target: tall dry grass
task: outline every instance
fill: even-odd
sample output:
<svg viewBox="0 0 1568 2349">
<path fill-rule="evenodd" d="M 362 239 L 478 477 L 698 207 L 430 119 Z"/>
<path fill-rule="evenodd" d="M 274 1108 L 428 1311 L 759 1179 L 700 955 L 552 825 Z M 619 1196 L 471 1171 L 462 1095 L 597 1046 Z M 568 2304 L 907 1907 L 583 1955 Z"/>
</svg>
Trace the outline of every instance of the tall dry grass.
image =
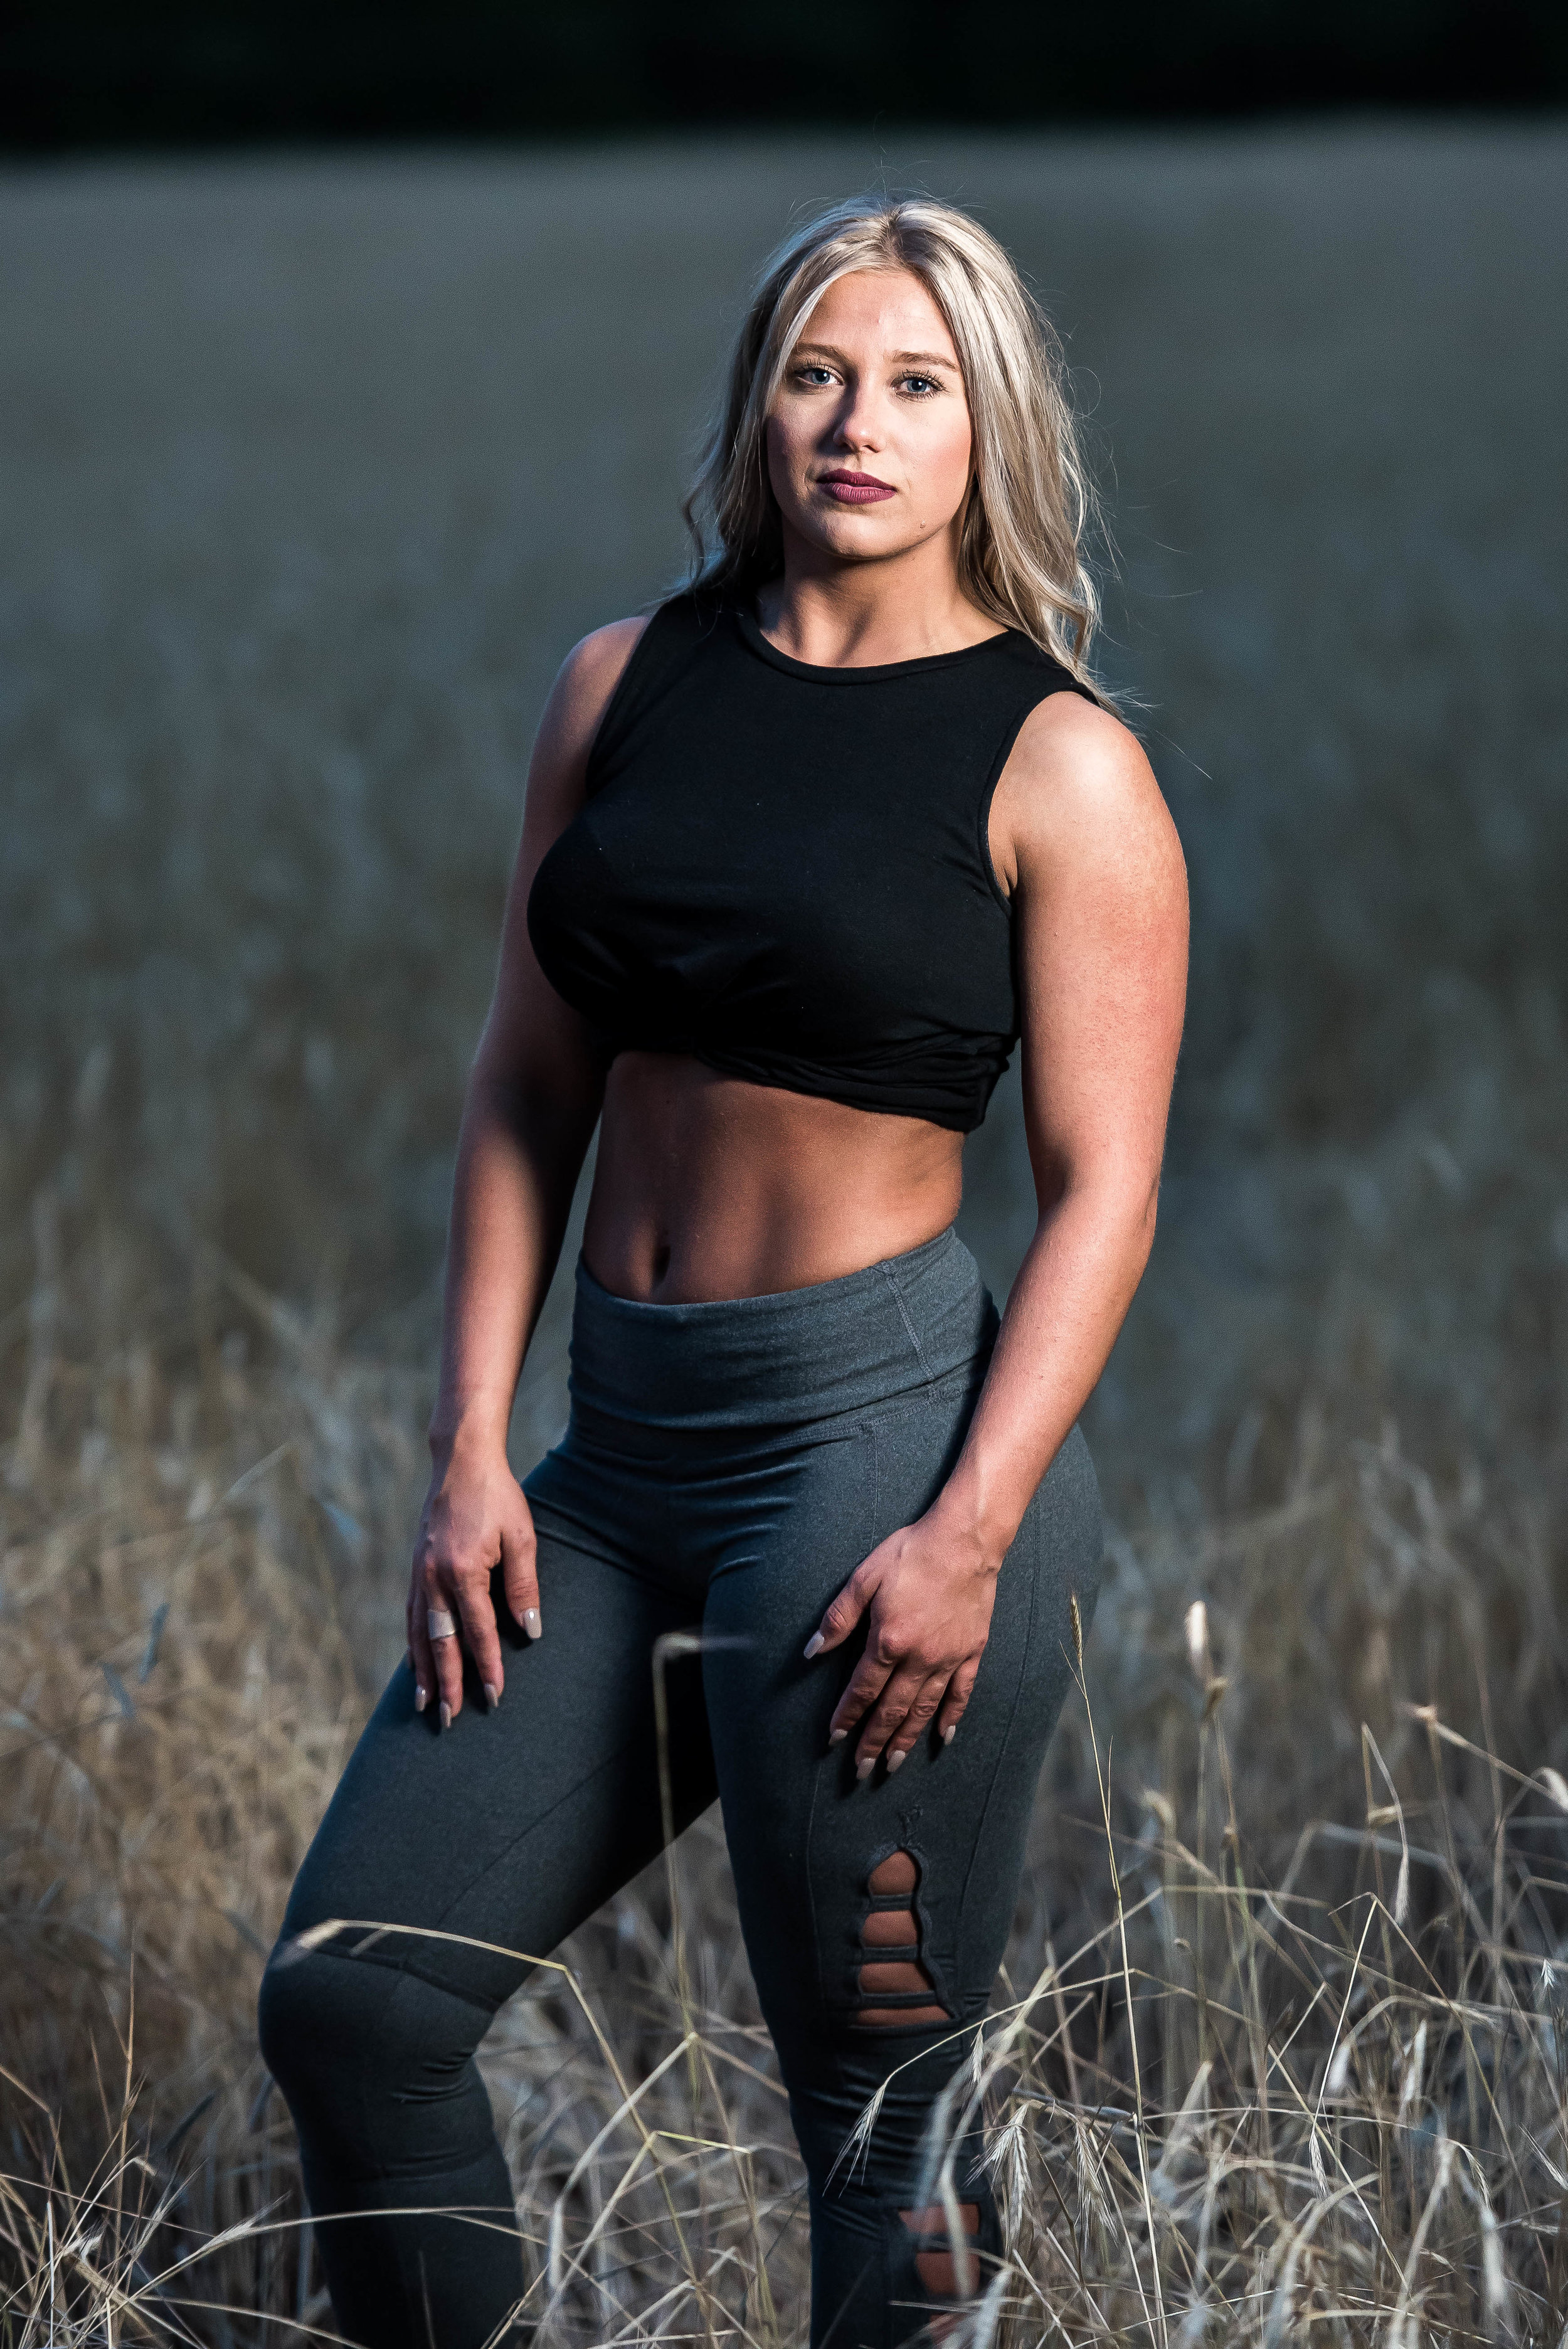
<svg viewBox="0 0 1568 2349">
<path fill-rule="evenodd" d="M 1561 2033 L 1568 1936 L 1568 1730 L 1562 1709 L 1561 1524 L 1464 1461 L 1412 1458 L 1392 1424 L 1368 1443 L 1308 1406 L 1298 1413 L 1284 1475 L 1259 1506 L 1116 1537 L 1083 1691 L 1063 1726 L 984 2054 L 954 2080 L 949 2129 L 982 2103 L 1008 2226 L 1008 2262 L 983 2281 L 973 2340 L 1296 2340 L 1309 2322 L 1340 2342 L 1557 2341 L 1568 2321 L 1568 2154 Z M 5 2052 L 8 2145 L 0 2202 L 7 2344 L 330 2338 L 286 2120 L 255 2058 L 252 2002 L 289 1880 L 362 1714 L 370 1564 L 417 1495 L 421 1374 L 356 1353 L 210 1253 L 149 1291 L 144 1247 L 43 1195 L 19 1406 L 5 1463 Z M 484 2053 L 531 2251 L 528 2311 L 544 2341 L 803 2340 L 805 2234 L 800 2173 L 739 1941 L 719 1831 L 710 1820 L 582 1935 L 500 2019 Z"/>
<path fill-rule="evenodd" d="M 1160 1249 L 1089 1424 L 1115 1524 L 1106 1592 L 1053 1757 L 979 2075 L 1010 2240 L 970 2330 L 975 2341 L 1562 2342 L 1568 2319 L 1561 2021 L 1568 1743 L 1563 1684 L 1568 1245 L 1562 514 L 1562 131 L 1509 134 L 1355 131 L 1212 141 L 933 144 L 904 168 L 985 211 L 1028 264 L 1103 386 L 1129 583 L 1113 658 L 1137 688 L 1195 873 L 1199 954 Z M 329 2329 L 285 2118 L 256 2066 L 252 2003 L 290 1875 L 398 1640 L 403 1557 L 420 1488 L 441 1214 L 457 1094 L 484 995 L 531 714 L 570 636 L 651 593 L 674 558 L 678 453 L 730 288 L 797 200 L 855 184 L 879 159 L 832 142 L 762 150 L 15 173 L 0 184 L 1 769 L 0 1244 L 0 2344 L 304 2341 Z M 711 1821 L 595 1922 L 501 2019 L 484 2051 L 530 2245 L 530 2317 L 546 2341 L 804 2339 L 802 2182 Z M 973 1145 L 965 1231 L 1004 1287 L 1032 1213 L 1013 1096 Z M 521 1466 L 559 1423 L 564 1301 L 550 1305 L 512 1432 Z"/>
</svg>

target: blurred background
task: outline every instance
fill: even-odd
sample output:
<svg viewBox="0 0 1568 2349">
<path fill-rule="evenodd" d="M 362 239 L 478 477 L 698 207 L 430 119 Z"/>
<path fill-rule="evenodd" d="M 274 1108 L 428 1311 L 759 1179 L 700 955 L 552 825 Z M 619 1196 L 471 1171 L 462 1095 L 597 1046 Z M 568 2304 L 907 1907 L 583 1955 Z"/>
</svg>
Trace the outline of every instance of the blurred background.
<svg viewBox="0 0 1568 2349">
<path fill-rule="evenodd" d="M 31 2067 L 67 2074 L 71 2030 L 140 1932 L 161 1951 L 171 2072 L 243 2082 L 253 1963 L 367 1692 L 400 1650 L 457 1112 L 489 986 L 531 730 L 553 670 L 582 632 L 658 597 L 685 561 L 676 502 L 750 271 L 802 208 L 866 186 L 925 189 L 972 208 L 1012 249 L 1064 335 L 1109 520 L 1103 671 L 1126 695 L 1186 843 L 1196 916 L 1191 1001 L 1156 1257 L 1088 1420 L 1111 1514 L 1113 1571 L 1089 1662 L 1129 1785 L 1174 1784 L 1184 1607 L 1208 1598 L 1266 1842 L 1359 1787 L 1364 1717 L 1399 1768 L 1401 1700 L 1443 1701 L 1532 1768 L 1564 1756 L 1561 1607 L 1567 1299 L 1568 460 L 1568 19 L 1548 5 L 1241 6 L 719 8 L 65 5 L 12 8 L 0 109 L 1 1363 L 11 1720 L 25 1757 L 7 1830 L 14 1916 L 45 1899 L 61 1987 Z M 970 1145 L 965 1230 L 1002 1295 L 1033 1225 L 1013 1085 Z M 518 1402 L 520 1469 L 562 1421 L 564 1322 L 559 1283 Z M 252 1740 L 239 1778 L 181 1809 L 236 1703 Z M 1057 1930 L 1085 1865 L 1052 1845 Z M 1070 1723 L 1057 1792 L 1082 1785 Z"/>
<path fill-rule="evenodd" d="M 108 140 L 141 146 L 195 140 L 574 135 L 741 123 L 900 125 L 913 120 L 1030 126 L 1068 119 L 1200 119 L 1350 106 L 1538 109 L 1562 102 L 1568 81 L 1568 27 L 1553 0 L 1196 0 L 1181 10 L 1130 0 L 1112 11 L 1066 7 L 1057 0 L 993 0 L 973 8 L 936 0 L 788 0 L 769 9 L 740 9 L 718 0 L 590 0 L 525 7 L 502 0 L 11 0 L 8 78 L 0 117 L 12 144 L 45 148 Z"/>
</svg>

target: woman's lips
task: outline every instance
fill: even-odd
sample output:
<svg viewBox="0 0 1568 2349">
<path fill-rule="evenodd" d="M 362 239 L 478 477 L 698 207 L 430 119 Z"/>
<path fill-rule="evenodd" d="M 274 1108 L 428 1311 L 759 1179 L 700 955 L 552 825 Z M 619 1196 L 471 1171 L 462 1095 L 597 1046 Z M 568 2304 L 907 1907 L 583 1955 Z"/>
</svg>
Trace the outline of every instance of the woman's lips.
<svg viewBox="0 0 1568 2349">
<path fill-rule="evenodd" d="M 838 502 L 852 505 L 863 505 L 882 502 L 896 494 L 892 487 L 872 476 L 840 470 L 820 477 L 820 484 Z"/>
</svg>

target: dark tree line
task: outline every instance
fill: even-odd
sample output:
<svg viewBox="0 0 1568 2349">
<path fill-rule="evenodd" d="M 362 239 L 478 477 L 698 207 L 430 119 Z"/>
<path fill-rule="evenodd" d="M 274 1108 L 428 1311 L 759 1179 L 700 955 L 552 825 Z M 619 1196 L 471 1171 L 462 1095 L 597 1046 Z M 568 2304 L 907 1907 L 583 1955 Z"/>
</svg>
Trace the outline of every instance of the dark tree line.
<svg viewBox="0 0 1568 2349">
<path fill-rule="evenodd" d="M 491 137 L 749 123 L 991 123 L 1237 116 L 1329 107 L 1549 108 L 1568 98 L 1568 8 L 1563 0 L 787 0 L 772 8 L 684 0 L 580 0 L 580 5 L 528 5 L 525 0 L 11 0 L 0 34 L 0 140 L 15 151 L 88 145 L 335 138 Z"/>
</svg>

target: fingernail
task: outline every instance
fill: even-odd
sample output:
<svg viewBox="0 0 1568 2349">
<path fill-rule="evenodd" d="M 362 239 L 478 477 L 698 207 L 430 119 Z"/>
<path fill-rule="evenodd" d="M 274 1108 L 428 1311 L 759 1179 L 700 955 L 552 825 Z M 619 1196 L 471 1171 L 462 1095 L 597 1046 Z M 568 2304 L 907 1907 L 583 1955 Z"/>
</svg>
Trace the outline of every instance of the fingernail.
<svg viewBox="0 0 1568 2349">
<path fill-rule="evenodd" d="M 822 1651 L 826 1644 L 824 1637 L 819 1630 L 810 1637 L 804 1650 L 805 1660 L 810 1660 Z"/>
<path fill-rule="evenodd" d="M 889 1775 L 897 1771 L 903 1764 L 906 1758 L 907 1749 L 892 1752 L 887 1758 L 886 1765 Z"/>
<path fill-rule="evenodd" d="M 415 1708 L 418 1713 L 422 1713 L 428 1702 L 428 1692 L 422 1685 L 417 1684 L 415 1694 Z"/>
<path fill-rule="evenodd" d="M 483 1686 L 488 1705 L 492 1711 L 499 1706 L 500 1696 L 494 1683 L 485 1682 Z"/>
<path fill-rule="evenodd" d="M 942 1733 L 944 1745 L 950 1745 L 956 1734 L 956 1724 L 947 1726 Z"/>
<path fill-rule="evenodd" d="M 450 1704 L 444 1700 L 440 1702 L 439 1713 L 440 1727 L 444 1731 L 450 1727 L 452 1717 Z"/>
<path fill-rule="evenodd" d="M 856 1765 L 856 1780 L 862 1782 L 871 1775 L 875 1766 L 875 1757 L 861 1759 Z"/>
<path fill-rule="evenodd" d="M 849 1732 L 843 1729 L 836 1729 L 831 1732 L 828 1742 L 830 1749 L 846 1740 Z"/>
<path fill-rule="evenodd" d="M 542 1636 L 542 1623 L 540 1611 L 536 1609 L 525 1609 L 522 1614 L 521 1619 L 524 1630 L 531 1640 L 538 1640 Z"/>
</svg>

